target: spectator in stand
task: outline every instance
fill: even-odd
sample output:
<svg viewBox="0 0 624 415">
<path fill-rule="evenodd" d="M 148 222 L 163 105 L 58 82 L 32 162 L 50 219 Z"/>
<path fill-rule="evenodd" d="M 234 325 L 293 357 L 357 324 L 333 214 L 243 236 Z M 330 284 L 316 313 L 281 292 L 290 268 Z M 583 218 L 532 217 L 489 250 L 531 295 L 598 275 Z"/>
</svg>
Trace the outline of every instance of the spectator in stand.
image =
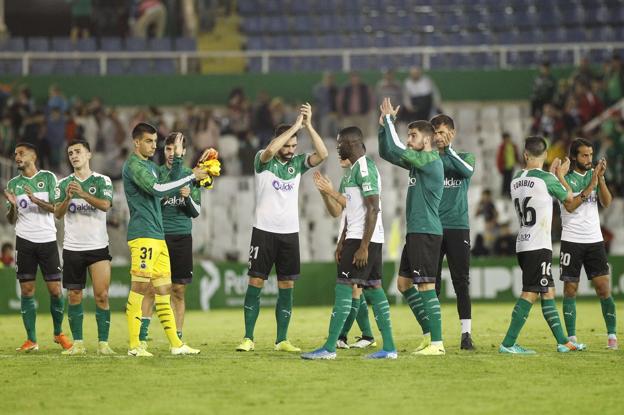
<svg viewBox="0 0 624 415">
<path fill-rule="evenodd" d="M 41 153 L 42 159 L 42 163 L 46 164 L 47 168 L 56 173 L 60 173 L 61 156 L 65 151 L 66 143 L 65 128 L 67 119 L 62 111 L 56 107 L 52 107 L 46 118 L 46 124 L 44 140 L 46 150 Z"/>
<path fill-rule="evenodd" d="M 44 143 L 45 129 L 45 117 L 42 110 L 36 110 L 33 114 L 28 114 L 23 123 L 22 134 L 18 139 L 18 142 L 22 141 L 27 142 L 33 145 L 37 148 L 37 151 L 40 156 L 44 155 L 47 150 Z"/>
<path fill-rule="evenodd" d="M 606 77 L 606 97 L 607 95 L 606 105 L 610 106 L 620 100 L 624 95 L 624 69 L 622 66 L 620 55 L 615 54 L 608 65 L 605 75 Z"/>
<path fill-rule="evenodd" d="M 374 102 L 373 99 L 371 89 L 367 84 L 363 82 L 358 72 L 352 71 L 349 75 L 349 83 L 343 87 L 339 95 L 339 103 L 338 107 L 341 118 L 341 123 L 342 127 L 353 126 L 358 126 L 362 131 L 365 137 L 370 136 L 372 123 L 369 115 Z"/>
<path fill-rule="evenodd" d="M 491 190 L 485 188 L 482 192 L 480 201 L 478 203 L 476 214 L 476 216 L 483 216 L 486 223 L 489 222 L 496 222 L 498 217 L 498 213 L 494 203 L 493 202 Z"/>
<path fill-rule="evenodd" d="M 159 0 L 133 0 L 133 10 L 131 16 L 135 17 L 132 25 L 134 36 L 145 38 L 150 34 L 157 38 L 163 37 L 165 30 L 167 19 L 167 11 L 165 5 Z"/>
<path fill-rule="evenodd" d="M 49 87 L 49 91 L 48 100 L 46 108 L 46 113 L 48 113 L 54 109 L 57 109 L 63 113 L 65 113 L 68 109 L 68 105 L 67 101 L 62 92 L 59 86 L 54 84 Z"/>
<path fill-rule="evenodd" d="M 28 118 L 35 113 L 35 107 L 34 100 L 31 95 L 31 90 L 27 87 L 23 87 L 18 90 L 17 95 L 9 100 L 9 106 L 8 110 L 13 130 L 14 137 L 16 137 L 18 141 L 23 135 L 22 127 L 26 120 Z"/>
<path fill-rule="evenodd" d="M 540 116 L 543 108 L 544 104 L 552 102 L 555 95 L 557 85 L 556 80 L 550 72 L 550 63 L 546 61 L 539 66 L 539 75 L 534 79 L 531 96 L 531 115 L 536 118 Z"/>
<path fill-rule="evenodd" d="M 232 90 L 228 98 L 226 113 L 223 122 L 223 129 L 222 134 L 234 134 L 242 140 L 250 128 L 250 117 L 249 104 L 242 88 L 238 87 Z"/>
<path fill-rule="evenodd" d="M 380 106 L 385 96 L 386 97 L 390 98 L 392 102 L 401 103 L 403 102 L 403 89 L 400 83 L 396 81 L 394 71 L 390 69 L 386 69 L 383 73 L 382 77 L 377 84 L 375 90 L 375 95 L 377 99 L 377 106 Z"/>
<path fill-rule="evenodd" d="M 502 141 L 498 148 L 496 157 L 497 167 L 502 176 L 502 182 L 501 195 L 504 196 L 510 197 L 510 185 L 512 180 L 515 167 L 521 163 L 520 155 L 517 146 L 513 142 L 511 136 L 507 131 L 502 134 Z"/>
<path fill-rule="evenodd" d="M 589 85 L 581 82 L 576 82 L 574 92 L 578 107 L 580 117 L 583 124 L 584 124 L 590 121 L 595 117 L 601 114 L 604 109 L 604 105 L 596 95 L 592 91 Z"/>
<path fill-rule="evenodd" d="M 0 123 L 0 155 L 7 157 L 12 157 L 14 152 L 15 144 L 15 137 L 11 123 L 11 119 L 7 111 L 2 116 Z"/>
<path fill-rule="evenodd" d="M 330 72 L 325 72 L 321 81 L 314 86 L 313 93 L 314 106 L 315 110 L 313 116 L 317 118 L 314 122 L 320 126 L 319 132 L 323 138 L 336 136 L 338 131 L 338 112 L 337 108 L 338 98 L 338 89 L 335 83 L 334 75 Z"/>
<path fill-rule="evenodd" d="M 70 38 L 74 42 L 79 38 L 88 38 L 91 34 L 93 30 L 92 27 L 92 0 L 64 0 L 70 4 L 71 23 Z"/>
<path fill-rule="evenodd" d="M 549 138 L 553 141 L 561 138 L 565 129 L 565 124 L 560 111 L 551 103 L 545 103 L 540 115 L 535 120 L 532 130 L 532 134 L 537 135 L 541 135 Z"/>
<path fill-rule="evenodd" d="M 582 122 L 580 116 L 577 104 L 576 99 L 573 95 L 569 95 L 566 99 L 562 116 L 563 121 L 565 130 L 569 132 L 569 137 L 578 136 L 577 130 L 582 126 Z"/>
<path fill-rule="evenodd" d="M 273 137 L 273 133 L 275 126 L 272 112 L 270 96 L 265 90 L 258 92 L 257 102 L 253 110 L 252 125 L 252 129 L 260 141 L 260 146 L 264 148 Z"/>
<path fill-rule="evenodd" d="M 429 77 L 423 74 L 420 67 L 412 67 L 409 72 L 409 76 L 405 79 L 403 87 L 403 103 L 405 114 L 409 121 L 418 120 L 428 120 L 436 113 L 441 101 L 440 94 L 436 85 Z"/>
<path fill-rule="evenodd" d="M 193 161 L 197 160 L 204 150 L 210 147 L 218 149 L 219 145 L 220 130 L 220 126 L 214 115 L 213 110 L 209 109 L 204 109 L 199 118 L 198 126 L 193 143 L 194 152 Z"/>
<path fill-rule="evenodd" d="M 492 195 L 490 189 L 484 189 L 481 194 L 481 198 L 478 204 L 476 216 L 483 216 L 485 223 L 485 229 L 483 233 L 477 234 L 474 245 L 472 249 L 472 254 L 475 256 L 482 256 L 489 255 L 492 253 L 497 234 L 497 225 L 498 213 L 492 199 Z"/>
<path fill-rule="evenodd" d="M 13 251 L 14 253 L 13 246 L 11 243 L 6 242 L 2 244 L 0 256 L 0 262 L 3 266 L 10 267 L 14 265 L 14 258 Z"/>
<path fill-rule="evenodd" d="M 590 84 L 597 76 L 591 65 L 588 57 L 586 56 L 581 58 L 579 66 L 572 74 L 570 78 L 572 83 L 579 82 Z"/>
<path fill-rule="evenodd" d="M 495 241 L 493 251 L 494 255 L 499 256 L 514 256 L 516 253 L 516 236 L 512 233 L 508 222 L 499 225 L 498 234 Z"/>
</svg>

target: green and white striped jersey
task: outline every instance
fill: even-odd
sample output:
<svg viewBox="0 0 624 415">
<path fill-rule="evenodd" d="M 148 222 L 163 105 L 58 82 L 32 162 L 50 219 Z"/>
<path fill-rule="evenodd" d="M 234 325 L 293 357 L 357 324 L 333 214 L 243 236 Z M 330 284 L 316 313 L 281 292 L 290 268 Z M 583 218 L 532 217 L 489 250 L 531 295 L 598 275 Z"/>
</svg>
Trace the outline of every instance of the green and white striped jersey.
<svg viewBox="0 0 624 415">
<path fill-rule="evenodd" d="M 594 188 L 589 196 L 575 211 L 570 213 L 561 205 L 562 232 L 561 241 L 566 241 L 580 243 L 594 243 L 604 241 L 600 227 L 600 221 L 598 207 L 598 198 L 596 189 Z M 575 196 L 584 190 L 590 184 L 593 174 L 593 169 L 582 174 L 574 171 L 568 173 L 565 178 Z"/>
<path fill-rule="evenodd" d="M 511 195 L 520 224 L 520 228 L 516 243 L 516 252 L 522 252 L 543 249 L 552 250 L 551 229 L 553 210 L 553 197 L 560 201 L 566 200 L 567 190 L 552 173 L 535 168 L 536 169 L 523 170 L 517 173 L 511 183 Z"/>
<path fill-rule="evenodd" d="M 361 156 L 351 167 L 343 177 L 340 186 L 340 192 L 346 197 L 346 207 L 344 211 L 347 223 L 347 228 L 346 239 L 362 239 L 364 234 L 366 213 L 367 209 L 364 203 L 364 198 L 373 195 L 379 195 L 379 211 L 375 227 L 370 242 L 379 243 L 384 243 L 384 232 L 381 211 L 381 181 L 379 173 L 374 162 L 366 156 Z"/>
<path fill-rule="evenodd" d="M 52 172 L 45 170 L 39 170 L 36 174 L 29 178 L 22 175 L 17 176 L 11 179 L 7 184 L 7 190 L 16 195 L 17 209 L 16 236 L 34 243 L 42 243 L 56 241 L 56 227 L 53 213 L 45 211 L 31 201 L 24 188 L 29 187 L 32 191 L 34 196 L 46 202 L 53 203 L 57 181 L 56 176 Z M 7 201 L 7 208 L 11 204 Z"/>
</svg>

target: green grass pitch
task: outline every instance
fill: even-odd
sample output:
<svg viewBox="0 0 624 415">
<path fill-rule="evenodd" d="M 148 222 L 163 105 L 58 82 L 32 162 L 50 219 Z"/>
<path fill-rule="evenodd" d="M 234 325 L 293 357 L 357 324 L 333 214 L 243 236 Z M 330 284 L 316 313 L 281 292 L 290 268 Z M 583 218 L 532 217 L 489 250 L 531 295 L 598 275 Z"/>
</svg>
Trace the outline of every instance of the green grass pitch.
<svg viewBox="0 0 624 415">
<path fill-rule="evenodd" d="M 39 312 L 37 323 L 40 352 L 29 355 L 16 355 L 15 348 L 25 339 L 19 315 L 0 317 L 0 414 L 293 414 L 517 414 L 624 414 L 624 352 L 605 350 L 606 338 L 599 304 L 597 300 L 578 303 L 578 336 L 590 346 L 585 353 L 556 354 L 554 340 L 536 304 L 519 339 L 522 345 L 538 350 L 538 356 L 499 355 L 497 350 L 508 324 L 513 304 L 474 304 L 473 335 L 478 351 L 462 353 L 459 349 L 459 326 L 454 305 L 443 304 L 443 325 L 447 355 L 442 357 L 417 357 L 409 355 L 421 338 L 416 322 L 406 305 L 391 308 L 395 339 L 400 353 L 397 361 L 368 361 L 361 358 L 371 350 L 340 350 L 336 361 L 302 361 L 297 355 L 272 352 L 275 331 L 274 312 L 270 307 L 262 309 L 256 330 L 256 352 L 238 354 L 234 349 L 243 336 L 242 310 L 187 313 L 185 340 L 203 351 L 198 357 L 175 357 L 168 355 L 166 340 L 158 322 L 152 321 L 150 350 L 157 355 L 153 358 L 136 359 L 125 356 L 127 335 L 125 315 L 114 312 L 111 330 L 111 346 L 120 353 L 116 358 L 96 356 L 96 328 L 93 314 L 85 315 L 85 340 L 89 355 L 73 357 L 61 356 L 59 347 L 51 342 L 51 320 L 48 313 Z M 295 308 L 289 334 L 291 341 L 308 351 L 321 345 L 326 334 L 330 307 Z M 351 335 L 359 334 L 356 325 Z"/>
</svg>

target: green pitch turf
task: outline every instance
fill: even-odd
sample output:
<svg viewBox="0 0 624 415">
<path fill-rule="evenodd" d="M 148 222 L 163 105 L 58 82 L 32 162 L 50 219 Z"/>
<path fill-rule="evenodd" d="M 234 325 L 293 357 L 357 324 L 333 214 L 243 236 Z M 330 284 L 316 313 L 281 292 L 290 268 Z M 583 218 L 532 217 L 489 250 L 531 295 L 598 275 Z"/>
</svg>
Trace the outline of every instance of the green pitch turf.
<svg viewBox="0 0 624 415">
<path fill-rule="evenodd" d="M 406 305 L 391 308 L 399 359 L 395 361 L 366 361 L 361 357 L 372 350 L 340 350 L 336 361 L 302 361 L 298 355 L 272 352 L 275 330 L 273 308 L 263 308 L 256 330 L 256 352 L 242 353 L 233 351 L 243 334 L 242 311 L 191 312 L 186 317 L 185 340 L 203 351 L 198 357 L 175 357 L 168 355 L 167 344 L 158 321 L 152 321 L 150 349 L 156 357 L 139 359 L 125 356 L 127 335 L 125 315 L 114 312 L 111 330 L 111 345 L 120 354 L 116 357 L 96 356 L 96 332 L 94 315 L 85 316 L 85 340 L 89 355 L 73 357 L 60 356 L 60 347 L 52 343 L 50 316 L 41 312 L 38 316 L 38 336 L 41 349 L 37 354 L 17 355 L 15 348 L 25 339 L 19 315 L 0 317 L 0 414 L 293 414 L 436 414 L 624 414 L 624 351 L 605 351 L 606 338 L 598 300 L 578 303 L 578 338 L 589 345 L 589 350 L 581 353 L 557 354 L 553 339 L 537 305 L 532 312 L 520 338 L 521 345 L 538 350 L 538 356 L 499 355 L 498 346 L 508 325 L 512 304 L 475 304 L 473 310 L 473 337 L 478 350 L 474 352 L 459 351 L 459 326 L 454 305 L 443 305 L 443 325 L 447 355 L 443 357 L 417 357 L 409 355 L 421 339 L 417 324 Z M 320 346 L 325 338 L 330 307 L 294 309 L 289 338 L 293 343 L 308 351 Z M 624 313 L 620 305 L 620 319 Z"/>
</svg>

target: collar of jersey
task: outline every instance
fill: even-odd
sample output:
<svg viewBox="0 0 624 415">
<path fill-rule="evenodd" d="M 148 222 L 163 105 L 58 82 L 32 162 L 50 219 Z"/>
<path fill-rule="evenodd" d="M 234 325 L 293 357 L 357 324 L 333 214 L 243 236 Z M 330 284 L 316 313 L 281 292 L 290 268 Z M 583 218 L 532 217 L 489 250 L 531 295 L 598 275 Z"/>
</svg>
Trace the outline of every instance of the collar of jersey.
<svg viewBox="0 0 624 415">
<path fill-rule="evenodd" d="M 579 173 L 575 170 L 572 171 L 572 172 L 582 177 L 585 177 L 587 175 L 588 171 L 587 171 L 583 174 Z"/>
<path fill-rule="evenodd" d="M 361 159 L 364 158 L 364 159 L 366 158 L 366 154 L 365 154 L 362 156 L 358 159 L 357 159 L 355 163 L 353 163 L 350 169 L 352 171 L 354 167 L 358 164 Z"/>
<path fill-rule="evenodd" d="M 77 177 L 75 173 L 73 173 L 69 176 L 75 177 L 74 178 L 81 183 L 83 183 L 93 176 L 93 170 L 90 175 L 86 178 L 83 180 L 82 180 L 78 177 Z"/>
<path fill-rule="evenodd" d="M 25 179 L 31 180 L 35 178 L 38 174 L 42 172 L 42 170 L 37 170 L 37 171 L 34 175 L 30 177 L 24 176 L 24 175 L 20 173 L 20 176 Z"/>
</svg>

